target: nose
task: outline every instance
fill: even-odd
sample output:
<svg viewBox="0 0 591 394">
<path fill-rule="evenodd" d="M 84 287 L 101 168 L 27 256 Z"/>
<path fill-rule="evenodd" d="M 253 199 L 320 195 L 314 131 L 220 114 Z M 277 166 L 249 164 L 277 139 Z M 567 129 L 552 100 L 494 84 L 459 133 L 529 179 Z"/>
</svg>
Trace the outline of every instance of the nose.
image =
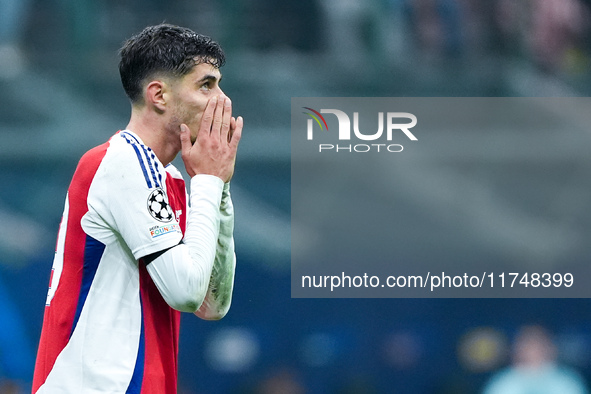
<svg viewBox="0 0 591 394">
<path fill-rule="evenodd" d="M 229 98 L 223 91 L 222 89 L 218 87 L 217 90 L 218 88 L 218 96 L 228 99 L 226 98 Z"/>
</svg>

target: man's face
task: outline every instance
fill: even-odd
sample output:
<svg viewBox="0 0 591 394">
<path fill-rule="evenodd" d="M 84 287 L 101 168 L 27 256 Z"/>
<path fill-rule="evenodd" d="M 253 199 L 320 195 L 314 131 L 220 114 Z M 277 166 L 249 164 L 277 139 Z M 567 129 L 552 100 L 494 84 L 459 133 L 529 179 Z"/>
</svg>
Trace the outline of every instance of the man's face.
<svg viewBox="0 0 591 394">
<path fill-rule="evenodd" d="M 170 124 L 175 130 L 180 131 L 180 124 L 185 123 L 191 131 L 191 141 L 195 142 L 201 121 L 202 116 L 207 104 L 210 99 L 224 94 L 219 85 L 221 78 L 221 73 L 217 68 L 207 63 L 200 63 L 193 68 L 192 72 L 173 82 L 171 92 L 172 99 L 171 101 L 172 115 Z"/>
</svg>

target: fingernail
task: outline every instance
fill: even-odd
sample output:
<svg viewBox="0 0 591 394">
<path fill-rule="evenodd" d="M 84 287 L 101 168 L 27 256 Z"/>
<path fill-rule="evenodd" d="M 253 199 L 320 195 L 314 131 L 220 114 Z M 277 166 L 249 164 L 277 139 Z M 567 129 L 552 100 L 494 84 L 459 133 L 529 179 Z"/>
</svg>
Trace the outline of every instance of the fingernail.
<svg viewBox="0 0 591 394">
<path fill-rule="evenodd" d="M 226 107 L 230 107 L 231 105 L 231 100 L 230 98 L 226 98 L 225 105 Z"/>
</svg>

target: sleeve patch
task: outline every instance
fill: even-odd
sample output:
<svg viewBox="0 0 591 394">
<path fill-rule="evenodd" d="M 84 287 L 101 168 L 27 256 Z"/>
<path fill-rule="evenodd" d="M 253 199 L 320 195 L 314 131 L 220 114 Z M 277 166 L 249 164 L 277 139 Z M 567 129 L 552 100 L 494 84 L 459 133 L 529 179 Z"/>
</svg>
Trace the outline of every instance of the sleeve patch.
<svg viewBox="0 0 591 394">
<path fill-rule="evenodd" d="M 171 208 L 166 194 L 162 188 L 156 188 L 150 195 L 147 201 L 147 205 L 148 211 L 152 217 L 162 222 L 171 222 L 174 218 L 174 216 Z"/>
<path fill-rule="evenodd" d="M 176 233 L 182 234 L 182 232 L 180 227 L 177 223 L 173 223 L 168 225 L 154 226 L 149 229 L 149 232 L 152 239 L 154 239 L 167 234 Z"/>
</svg>

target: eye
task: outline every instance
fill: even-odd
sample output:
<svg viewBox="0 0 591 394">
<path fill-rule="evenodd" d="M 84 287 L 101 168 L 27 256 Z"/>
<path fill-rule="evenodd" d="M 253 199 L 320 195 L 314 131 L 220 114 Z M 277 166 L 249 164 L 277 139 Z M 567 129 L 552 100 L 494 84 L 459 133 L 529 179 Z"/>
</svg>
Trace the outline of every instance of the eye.
<svg viewBox="0 0 591 394">
<path fill-rule="evenodd" d="M 203 83 L 200 87 L 200 89 L 209 90 L 211 87 L 211 82 L 209 81 L 207 81 Z"/>
</svg>

